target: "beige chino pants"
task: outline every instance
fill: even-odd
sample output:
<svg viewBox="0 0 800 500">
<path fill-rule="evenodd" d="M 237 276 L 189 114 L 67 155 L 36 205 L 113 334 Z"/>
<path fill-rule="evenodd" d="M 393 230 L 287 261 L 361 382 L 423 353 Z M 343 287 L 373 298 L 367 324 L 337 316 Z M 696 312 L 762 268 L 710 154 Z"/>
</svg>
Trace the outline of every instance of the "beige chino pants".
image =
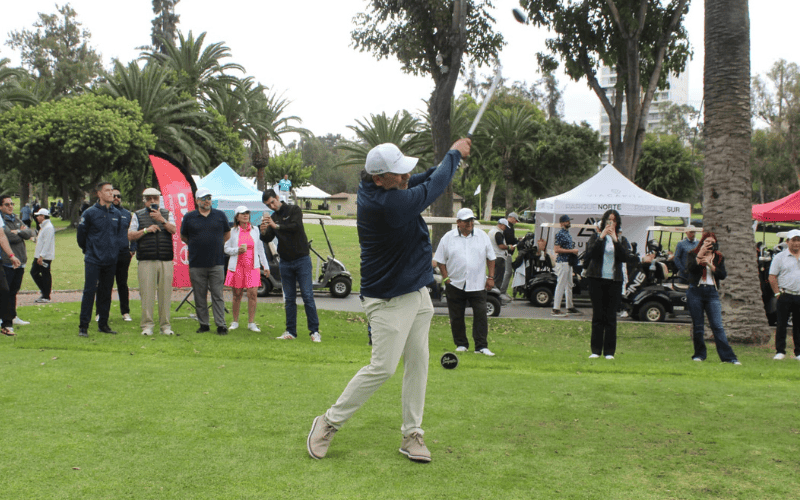
<svg viewBox="0 0 800 500">
<path fill-rule="evenodd" d="M 155 301 L 157 294 L 160 325 L 161 332 L 171 329 L 170 322 L 170 313 L 173 277 L 173 261 L 142 260 L 138 262 L 138 273 L 141 302 L 141 320 L 140 325 L 143 330 L 153 330 L 155 325 L 153 316 Z"/>
<path fill-rule="evenodd" d="M 414 432 L 423 433 L 422 427 L 429 360 L 428 337 L 431 319 L 434 311 L 427 288 L 423 289 L 390 299 L 364 298 L 362 304 L 372 329 L 372 354 L 370 364 L 360 369 L 347 386 L 338 400 L 325 414 L 326 421 L 338 429 L 361 407 L 380 386 L 394 374 L 402 356 L 404 360 L 404 372 L 402 388 L 402 411 L 403 423 L 401 429 L 404 437 Z"/>
</svg>

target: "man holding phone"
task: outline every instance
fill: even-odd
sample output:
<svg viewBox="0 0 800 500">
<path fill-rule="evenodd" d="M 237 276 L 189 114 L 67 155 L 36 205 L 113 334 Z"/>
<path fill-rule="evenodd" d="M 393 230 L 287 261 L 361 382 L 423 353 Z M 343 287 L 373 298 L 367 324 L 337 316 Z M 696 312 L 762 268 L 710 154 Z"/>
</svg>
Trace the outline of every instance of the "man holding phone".
<svg viewBox="0 0 800 500">
<path fill-rule="evenodd" d="M 140 325 L 142 329 L 142 335 L 152 335 L 155 324 L 153 317 L 156 293 L 158 297 L 160 328 L 161 334 L 173 335 L 170 323 L 170 310 L 173 276 L 173 236 L 176 232 L 176 226 L 173 214 L 159 205 L 161 192 L 154 188 L 146 188 L 143 193 L 144 208 L 135 212 L 132 217 L 128 233 L 128 240 L 138 242 L 137 258 L 138 262 L 138 272 L 142 311 Z"/>
</svg>

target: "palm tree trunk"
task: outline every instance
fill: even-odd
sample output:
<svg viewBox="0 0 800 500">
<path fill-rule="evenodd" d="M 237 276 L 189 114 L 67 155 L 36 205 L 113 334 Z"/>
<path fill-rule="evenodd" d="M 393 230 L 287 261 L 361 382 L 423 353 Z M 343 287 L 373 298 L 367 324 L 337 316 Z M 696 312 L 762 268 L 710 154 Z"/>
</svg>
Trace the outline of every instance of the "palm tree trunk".
<svg viewBox="0 0 800 500">
<path fill-rule="evenodd" d="M 722 252 L 726 255 L 727 278 L 723 283 L 721 292 L 724 326 L 729 339 L 733 341 L 753 343 L 765 343 L 770 339 L 770 334 L 762 304 L 756 264 L 753 251 L 754 243 L 749 210 L 743 210 L 751 205 L 751 178 L 749 165 L 751 138 L 750 109 L 750 39 L 748 0 L 705 0 L 705 59 L 704 82 L 706 150 L 704 196 L 704 228 L 713 231 L 717 234 Z"/>
</svg>

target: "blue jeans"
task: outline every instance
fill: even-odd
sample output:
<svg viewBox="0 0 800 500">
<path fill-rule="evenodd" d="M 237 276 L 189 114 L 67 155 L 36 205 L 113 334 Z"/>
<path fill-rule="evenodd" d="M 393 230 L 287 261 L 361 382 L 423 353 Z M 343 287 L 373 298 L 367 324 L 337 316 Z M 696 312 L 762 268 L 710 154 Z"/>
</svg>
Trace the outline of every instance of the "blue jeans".
<svg viewBox="0 0 800 500">
<path fill-rule="evenodd" d="M 722 322 L 721 313 L 721 305 L 716 287 L 712 285 L 690 285 L 687 291 L 687 303 L 693 324 L 693 335 L 694 353 L 692 358 L 706 359 L 707 353 L 704 335 L 704 312 L 707 317 L 715 340 L 718 354 L 722 362 L 733 362 L 737 359 L 727 339 Z"/>
<path fill-rule="evenodd" d="M 319 331 L 319 321 L 313 294 L 312 279 L 312 265 L 310 256 L 306 256 L 290 261 L 281 259 L 279 265 L 280 269 L 286 319 L 286 331 L 297 338 L 297 328 L 296 324 L 297 306 L 296 301 L 297 293 L 296 289 L 299 284 L 301 296 L 303 300 L 309 332 L 313 333 Z"/>
</svg>

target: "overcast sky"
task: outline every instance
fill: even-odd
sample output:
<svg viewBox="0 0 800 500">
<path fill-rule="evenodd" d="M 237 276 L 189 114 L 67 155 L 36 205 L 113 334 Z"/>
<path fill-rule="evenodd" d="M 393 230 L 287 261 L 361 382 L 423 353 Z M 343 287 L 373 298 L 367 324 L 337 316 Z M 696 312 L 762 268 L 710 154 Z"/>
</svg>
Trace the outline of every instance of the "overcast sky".
<svg viewBox="0 0 800 500">
<path fill-rule="evenodd" d="M 415 77 L 403 74 L 396 59 L 377 61 L 369 54 L 358 52 L 351 47 L 352 17 L 367 6 L 366 0 L 294 0 L 290 1 L 200 0 L 181 0 L 176 9 L 180 17 L 179 29 L 185 34 L 207 32 L 206 43 L 222 41 L 232 50 L 232 61 L 245 67 L 247 74 L 292 101 L 287 113 L 302 118 L 304 126 L 316 134 L 339 133 L 352 138 L 347 126 L 364 117 L 385 112 L 390 115 L 403 108 L 415 112 L 422 109 L 433 88 L 431 77 Z M 151 20 L 154 16 L 151 0 L 128 0 L 122 3 L 103 0 L 70 0 L 79 20 L 92 34 L 91 43 L 102 55 L 106 66 L 115 57 L 127 63 L 140 55 L 136 47 L 150 43 Z M 800 13 L 800 0 L 760 0 L 750 2 L 752 74 L 763 74 L 780 58 L 799 63 L 796 23 Z M 495 0 L 496 29 L 505 36 L 508 43 L 501 55 L 504 76 L 511 80 L 533 82 L 540 78 L 536 66 L 535 53 L 543 49 L 548 32 L 514 22 L 510 10 L 519 4 L 514 0 Z M 698 108 L 702 99 L 703 45 L 703 0 L 693 0 L 686 20 L 695 57 L 689 66 L 690 104 Z M 565 89 L 565 119 L 571 122 L 587 121 L 596 129 L 599 125 L 600 103 L 584 82 L 572 82 L 560 73 L 560 83 Z M 53 0 L 3 1 L 0 18 L 0 36 L 7 41 L 9 32 L 32 27 L 38 12 L 55 13 Z M 13 66 L 19 64 L 19 55 L 3 43 L 0 56 L 10 58 Z M 480 72 L 488 75 L 490 68 L 483 68 Z"/>
</svg>

